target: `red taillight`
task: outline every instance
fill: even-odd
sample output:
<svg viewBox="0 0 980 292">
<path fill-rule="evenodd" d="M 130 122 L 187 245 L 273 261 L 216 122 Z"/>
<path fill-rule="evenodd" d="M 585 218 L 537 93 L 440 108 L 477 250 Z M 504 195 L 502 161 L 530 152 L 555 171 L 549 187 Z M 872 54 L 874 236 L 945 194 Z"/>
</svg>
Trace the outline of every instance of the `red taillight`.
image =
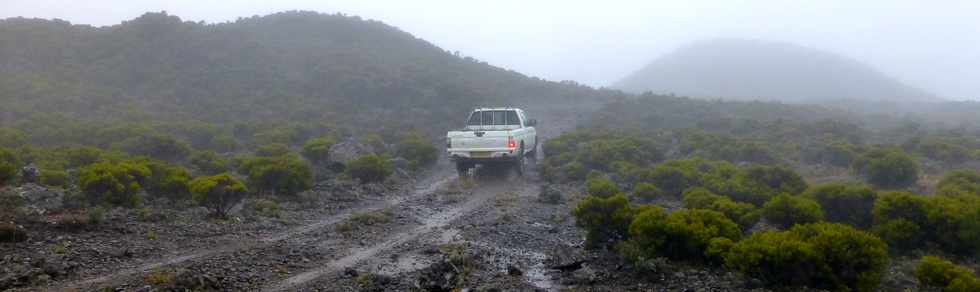
<svg viewBox="0 0 980 292">
<path fill-rule="evenodd" d="M 516 142 L 513 137 L 509 137 L 508 140 L 508 144 L 507 142 L 508 148 L 512 149 L 516 149 L 517 147 L 517 146 Z"/>
</svg>

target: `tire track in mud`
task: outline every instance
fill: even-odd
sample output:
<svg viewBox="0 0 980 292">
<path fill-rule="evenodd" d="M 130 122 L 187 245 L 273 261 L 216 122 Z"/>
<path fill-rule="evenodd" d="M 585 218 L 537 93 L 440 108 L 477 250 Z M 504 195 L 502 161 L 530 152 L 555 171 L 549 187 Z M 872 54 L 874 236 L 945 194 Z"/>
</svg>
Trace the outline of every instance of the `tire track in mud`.
<svg viewBox="0 0 980 292">
<path fill-rule="evenodd" d="M 423 196 L 436 191 L 440 187 L 455 178 L 449 171 L 442 171 L 434 174 L 425 180 L 407 195 L 402 195 L 386 200 L 374 202 L 346 209 L 336 214 L 329 215 L 314 222 L 290 229 L 275 235 L 265 237 L 249 239 L 241 239 L 239 243 L 211 249 L 201 250 L 186 250 L 175 252 L 176 256 L 167 256 L 166 259 L 137 264 L 133 267 L 120 267 L 119 271 L 112 273 L 74 281 L 45 289 L 49 291 L 64 291 L 94 289 L 95 285 L 118 282 L 132 276 L 147 273 L 157 268 L 176 265 L 193 260 L 203 259 L 245 250 L 261 248 L 271 246 L 279 242 L 329 227 L 345 220 L 355 213 L 380 210 L 401 204 L 411 199 Z"/>
<path fill-rule="evenodd" d="M 303 285 L 320 278 L 330 273 L 339 271 L 345 268 L 352 267 L 385 251 L 390 250 L 402 244 L 417 240 L 422 236 L 436 232 L 441 236 L 444 227 L 448 226 L 453 221 L 484 205 L 497 195 L 514 189 L 523 184 L 514 184 L 508 181 L 494 181 L 489 185 L 476 189 L 473 194 L 463 203 L 446 210 L 438 212 L 421 219 L 421 224 L 405 231 L 393 234 L 380 243 L 370 246 L 353 250 L 345 256 L 326 262 L 319 268 L 305 271 L 268 286 L 261 290 L 266 291 L 284 291 L 297 289 Z M 516 178 L 520 181 L 525 178 Z"/>
</svg>

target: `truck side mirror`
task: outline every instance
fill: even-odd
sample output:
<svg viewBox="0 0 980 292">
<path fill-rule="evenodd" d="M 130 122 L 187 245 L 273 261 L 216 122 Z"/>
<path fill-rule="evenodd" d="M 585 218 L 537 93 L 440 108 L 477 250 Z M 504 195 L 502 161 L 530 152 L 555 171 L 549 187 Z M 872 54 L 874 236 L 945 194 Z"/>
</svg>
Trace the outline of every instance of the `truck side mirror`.
<svg viewBox="0 0 980 292">
<path fill-rule="evenodd" d="M 537 120 L 535 119 L 530 119 L 529 121 L 528 119 L 527 126 L 536 126 L 537 124 Z"/>
</svg>

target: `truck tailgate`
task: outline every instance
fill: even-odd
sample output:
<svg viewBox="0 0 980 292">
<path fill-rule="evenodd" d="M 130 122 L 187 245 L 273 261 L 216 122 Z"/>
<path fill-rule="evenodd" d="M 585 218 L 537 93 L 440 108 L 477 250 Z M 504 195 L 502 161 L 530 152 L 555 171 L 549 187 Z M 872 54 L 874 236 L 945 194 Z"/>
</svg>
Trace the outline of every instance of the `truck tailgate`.
<svg viewBox="0 0 980 292">
<path fill-rule="evenodd" d="M 508 141 L 511 136 L 510 131 L 502 130 L 494 131 L 451 131 L 446 135 L 450 140 L 450 149 L 456 151 L 490 151 L 504 149 L 508 148 Z"/>
</svg>

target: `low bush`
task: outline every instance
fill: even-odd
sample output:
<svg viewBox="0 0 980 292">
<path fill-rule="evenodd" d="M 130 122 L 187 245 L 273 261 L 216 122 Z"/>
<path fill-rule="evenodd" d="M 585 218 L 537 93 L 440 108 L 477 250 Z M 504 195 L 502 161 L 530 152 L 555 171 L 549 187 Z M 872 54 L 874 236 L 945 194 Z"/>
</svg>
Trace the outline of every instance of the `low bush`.
<svg viewBox="0 0 980 292">
<path fill-rule="evenodd" d="M 409 135 L 407 138 L 403 139 L 396 145 L 397 149 L 396 154 L 408 160 L 410 164 L 415 167 L 428 167 L 434 165 L 437 160 L 439 150 L 434 146 L 420 136 L 416 135 Z"/>
<path fill-rule="evenodd" d="M 980 281 L 973 272 L 966 268 L 955 264 L 951 262 L 935 256 L 924 256 L 915 270 L 914 274 L 921 286 L 941 288 L 944 291 L 957 292 L 980 291 Z"/>
<path fill-rule="evenodd" d="M 854 169 L 867 178 L 868 182 L 876 186 L 883 188 L 895 189 L 910 186 L 917 182 L 919 173 L 919 166 L 915 158 L 898 149 L 887 148 L 871 149 L 855 162 Z"/>
<path fill-rule="evenodd" d="M 189 144 L 185 141 L 168 134 L 150 133 L 146 133 L 128 138 L 116 144 L 123 150 L 132 155 L 137 156 L 145 156 L 166 161 L 174 161 L 181 160 L 187 156 L 191 151 Z"/>
<path fill-rule="evenodd" d="M 284 155 L 273 157 L 257 157 L 246 161 L 242 167 L 243 172 L 247 174 L 249 185 L 261 194 L 269 194 L 276 195 L 293 196 L 312 187 L 312 171 L 309 164 L 292 155 Z"/>
<path fill-rule="evenodd" d="M 736 202 L 726 197 L 715 194 L 704 188 L 699 187 L 695 187 L 684 192 L 683 199 L 685 208 L 692 209 L 703 209 L 716 211 L 721 213 L 738 224 L 743 230 L 748 230 L 758 222 L 761 216 L 761 211 L 753 205 L 748 203 Z"/>
<path fill-rule="evenodd" d="M 738 240 L 741 236 L 741 231 L 737 224 L 719 212 L 694 209 L 677 211 L 665 216 L 662 210 L 657 207 L 638 213 L 629 226 L 630 244 L 636 246 L 645 258 L 653 258 L 659 256 L 667 257 L 673 259 L 708 259 L 709 255 L 707 251 L 711 241 L 717 238 L 723 238 L 733 241 Z M 715 248 L 724 248 L 716 245 L 724 243 L 716 243 Z M 711 254 L 710 257 L 717 257 L 717 254 Z"/>
<path fill-rule="evenodd" d="M 874 225 L 873 230 L 892 244 L 903 250 L 920 248 L 931 242 L 950 252 L 968 255 L 975 255 L 980 249 L 980 197 L 972 196 L 924 196 L 903 192 L 894 192 L 881 195 L 875 204 L 873 212 L 874 218 Z"/>
<path fill-rule="evenodd" d="M 937 194 L 948 196 L 980 196 L 980 171 L 968 170 L 958 170 L 945 173 L 937 185 Z"/>
<path fill-rule="evenodd" d="M 329 161 L 330 148 L 337 143 L 335 139 L 328 137 L 321 137 L 308 140 L 303 146 L 301 154 L 310 161 L 316 164 L 320 164 Z"/>
<path fill-rule="evenodd" d="M 928 213 L 928 224 L 924 229 L 931 233 L 929 238 L 936 243 L 946 251 L 964 255 L 980 255 L 980 196 L 949 197 L 945 196 L 935 196 L 930 198 Z"/>
<path fill-rule="evenodd" d="M 650 181 L 664 191 L 666 195 L 675 197 L 680 195 L 688 188 L 696 184 L 697 180 L 696 174 L 691 171 L 678 167 L 670 165 L 670 162 L 655 166 L 649 174 Z"/>
<path fill-rule="evenodd" d="M 347 233 L 368 226 L 374 226 L 388 223 L 393 221 L 394 216 L 390 210 L 373 210 L 375 211 L 370 211 L 355 213 L 335 227 L 338 232 Z"/>
<path fill-rule="evenodd" d="M 608 197 L 587 196 L 578 203 L 572 213 L 576 220 L 576 225 L 582 228 L 586 231 L 586 246 L 590 248 L 598 248 L 610 246 L 627 238 L 629 225 L 633 220 L 633 211 L 629 204 L 628 199 L 624 196 L 619 194 Z"/>
<path fill-rule="evenodd" d="M 258 199 L 252 202 L 252 207 L 254 211 L 258 214 L 262 216 L 267 217 L 279 218 L 281 209 L 279 204 L 274 201 L 266 199 Z"/>
<path fill-rule="evenodd" d="M 49 187 L 66 188 L 68 187 L 70 182 L 68 173 L 66 171 L 59 169 L 41 169 L 40 172 L 39 181 L 41 184 Z"/>
<path fill-rule="evenodd" d="M 654 184 L 642 182 L 635 185 L 633 189 L 633 196 L 640 199 L 644 201 L 650 201 L 664 196 L 664 192 L 658 188 Z"/>
<path fill-rule="evenodd" d="M 849 224 L 861 228 L 870 228 L 873 219 L 872 213 L 877 195 L 875 191 L 867 186 L 839 184 L 840 183 L 833 183 L 811 187 L 804 194 L 804 196 L 815 200 L 825 212 L 825 220 L 832 222 Z"/>
<path fill-rule="evenodd" d="M 150 170 L 150 175 L 146 178 L 142 184 L 147 192 L 153 196 L 170 198 L 177 200 L 184 200 L 189 198 L 189 183 L 191 179 L 191 175 L 189 171 L 180 166 L 172 165 L 162 161 L 152 160 L 139 160 L 140 163 Z"/>
<path fill-rule="evenodd" d="M 902 192 L 891 192 L 880 195 L 876 201 L 873 210 L 874 232 L 883 238 L 890 244 L 903 249 L 920 247 L 928 236 L 920 232 L 929 226 L 928 216 L 930 205 L 928 198 L 910 193 Z"/>
<path fill-rule="evenodd" d="M 6 185 L 13 181 L 16 177 L 18 173 L 18 167 L 19 163 L 16 157 L 12 151 L 0 147 L 0 186 Z"/>
<path fill-rule="evenodd" d="M 775 197 L 764 205 L 762 209 L 763 216 L 771 223 L 775 224 L 784 228 L 789 228 L 797 224 L 803 224 L 816 222 L 822 220 L 823 216 L 823 212 L 820 205 L 815 201 L 811 199 L 799 196 L 794 196 L 786 194 L 782 194 Z"/>
<path fill-rule="evenodd" d="M 89 223 L 96 225 L 105 222 L 105 217 L 106 209 L 100 206 L 96 206 L 98 207 L 91 208 L 87 210 L 86 215 Z"/>
<path fill-rule="evenodd" d="M 247 189 L 244 184 L 237 179 L 226 173 L 218 175 L 198 178 L 190 182 L 190 190 L 192 194 L 192 199 L 199 204 L 213 210 L 218 217 L 225 217 L 228 209 L 235 205 L 239 201 L 244 198 L 247 193 Z"/>
<path fill-rule="evenodd" d="M 229 171 L 231 168 L 230 162 L 220 155 L 213 151 L 196 151 L 189 157 L 189 161 L 192 166 L 198 169 L 202 173 L 206 175 L 213 175 Z"/>
<path fill-rule="evenodd" d="M 287 155 L 291 153 L 288 145 L 279 143 L 268 144 L 262 145 L 257 148 L 255 152 L 255 156 L 266 157 L 271 157 Z"/>
<path fill-rule="evenodd" d="M 605 176 L 597 173 L 594 175 L 590 174 L 587 183 L 587 193 L 590 195 L 605 198 L 620 194 L 622 194 L 618 186 L 612 180 Z"/>
<path fill-rule="evenodd" d="M 91 203 L 105 203 L 110 205 L 130 207 L 138 207 L 142 202 L 142 197 L 137 193 L 142 189 L 141 185 L 151 173 L 145 165 L 131 162 L 121 162 L 117 163 L 107 162 L 100 162 L 84 167 L 81 171 L 79 177 L 79 187 L 88 197 Z"/>
<path fill-rule="evenodd" d="M 812 288 L 845 291 L 849 290 L 862 291 L 873 291 L 878 285 L 888 259 L 887 245 L 875 236 L 843 224 L 821 222 L 812 224 L 798 225 L 787 231 L 769 231 L 756 233 L 733 245 L 725 258 L 726 265 L 747 275 L 760 279 L 773 286 L 808 286 Z"/>
<path fill-rule="evenodd" d="M 365 155 L 349 162 L 345 171 L 351 177 L 357 179 L 362 183 L 381 182 L 390 175 L 392 171 L 383 158 L 376 155 Z"/>
<path fill-rule="evenodd" d="M 548 185 L 542 185 L 539 195 L 539 201 L 544 203 L 553 204 L 557 204 L 561 203 L 563 199 L 560 190 L 552 186 Z"/>
</svg>

